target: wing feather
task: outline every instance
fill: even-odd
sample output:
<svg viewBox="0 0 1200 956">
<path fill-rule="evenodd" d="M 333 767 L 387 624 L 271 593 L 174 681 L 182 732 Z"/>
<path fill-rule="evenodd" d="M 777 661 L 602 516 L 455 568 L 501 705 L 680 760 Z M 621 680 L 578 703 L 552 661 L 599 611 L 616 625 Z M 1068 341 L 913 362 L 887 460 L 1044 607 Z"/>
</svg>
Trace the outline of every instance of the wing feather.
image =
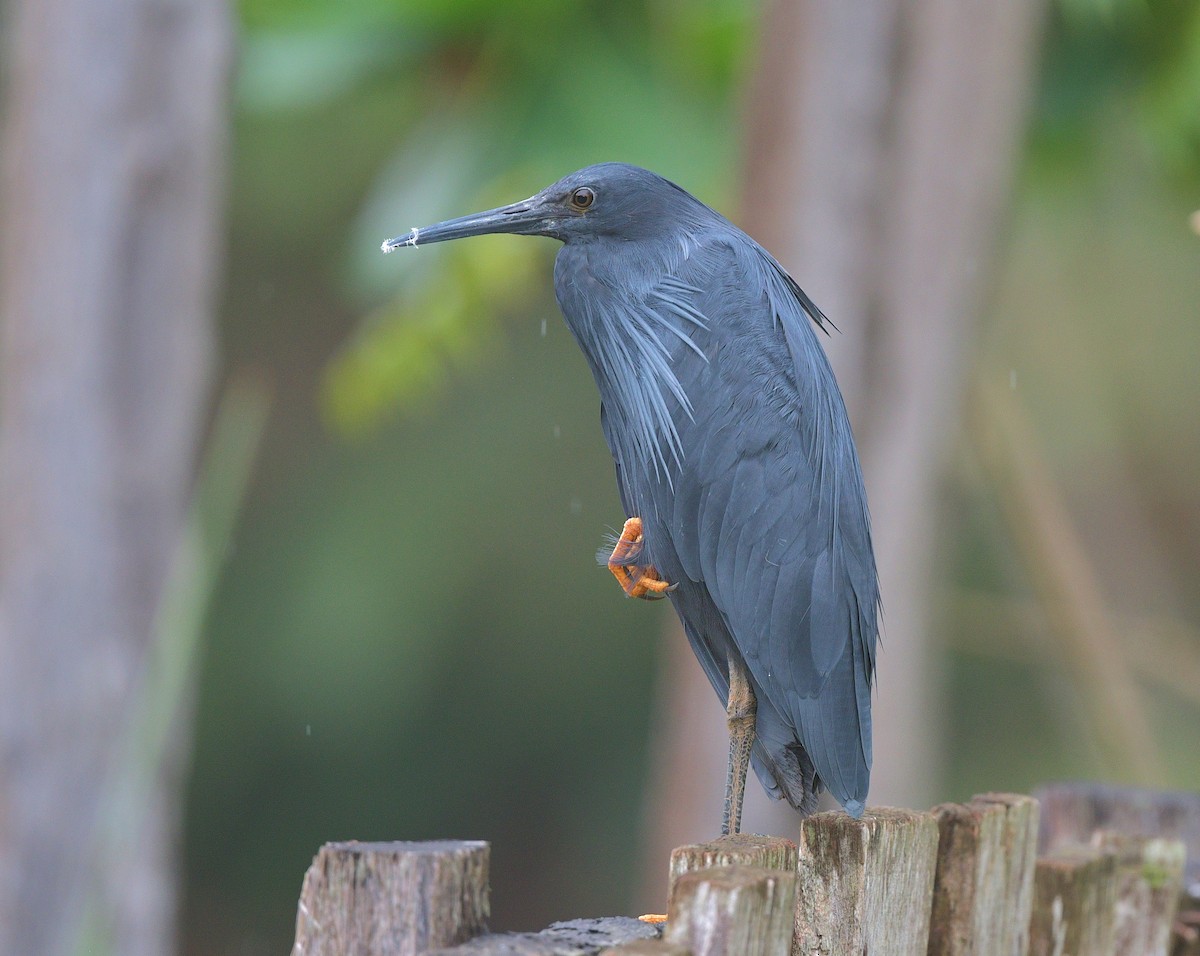
<svg viewBox="0 0 1200 956">
<path fill-rule="evenodd" d="M 863 484 L 841 397 L 812 327 L 820 317 L 773 260 L 753 244 L 729 242 L 695 248 L 680 277 L 693 310 L 705 318 L 689 333 L 707 361 L 676 362 L 676 372 L 693 405 L 693 420 L 679 428 L 684 458 L 676 483 L 671 526 L 678 561 L 691 579 L 704 583 L 737 649 L 750 668 L 760 697 L 766 697 L 812 760 L 818 777 L 847 807 L 861 809 L 870 775 L 870 689 L 875 649 L 875 609 L 878 601 Z M 788 758 L 777 752 L 766 755 L 777 764 Z"/>
<path fill-rule="evenodd" d="M 822 781 L 851 813 L 861 813 L 870 773 L 870 697 L 875 654 L 878 595 L 865 495 L 845 409 L 814 327 L 824 327 L 821 313 L 769 255 L 740 232 L 724 227 L 690 242 L 687 256 L 645 293 L 637 319 L 622 326 L 643 337 L 644 346 L 623 344 L 630 363 L 606 400 L 625 401 L 621 388 L 643 404 L 652 395 L 667 404 L 637 417 L 660 431 L 622 449 L 617 420 L 608 422 L 605 432 L 619 464 L 623 503 L 647 521 L 647 549 L 659 571 L 681 583 L 671 598 L 717 694 L 727 690 L 727 662 L 734 653 L 746 661 L 759 699 L 759 732 L 753 761 L 768 790 L 810 810 L 815 789 Z M 629 466 L 652 446 L 659 453 L 638 470 Z M 656 381 L 638 382 L 635 373 Z"/>
</svg>

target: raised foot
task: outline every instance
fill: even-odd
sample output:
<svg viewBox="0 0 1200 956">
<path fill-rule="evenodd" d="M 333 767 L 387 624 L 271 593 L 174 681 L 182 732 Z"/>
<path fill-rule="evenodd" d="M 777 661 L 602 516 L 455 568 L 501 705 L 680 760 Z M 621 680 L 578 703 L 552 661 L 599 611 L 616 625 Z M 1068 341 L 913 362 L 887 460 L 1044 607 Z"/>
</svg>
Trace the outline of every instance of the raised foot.
<svg viewBox="0 0 1200 956">
<path fill-rule="evenodd" d="M 678 586 L 662 580 L 653 566 L 636 564 L 636 558 L 640 554 L 643 542 L 643 527 L 641 517 L 628 518 L 608 560 L 608 568 L 628 596 L 650 600 L 659 600 Z"/>
</svg>

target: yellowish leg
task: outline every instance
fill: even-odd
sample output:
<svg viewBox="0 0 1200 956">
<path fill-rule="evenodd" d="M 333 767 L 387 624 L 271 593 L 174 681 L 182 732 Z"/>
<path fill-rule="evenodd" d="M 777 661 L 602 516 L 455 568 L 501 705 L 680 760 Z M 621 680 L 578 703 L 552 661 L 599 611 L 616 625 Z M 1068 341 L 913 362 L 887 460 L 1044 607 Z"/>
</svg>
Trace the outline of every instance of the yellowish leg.
<svg viewBox="0 0 1200 956">
<path fill-rule="evenodd" d="M 741 817 L 745 785 L 752 747 L 754 741 L 757 702 L 744 663 L 731 657 L 729 663 L 729 693 L 727 707 L 727 720 L 730 742 L 728 774 L 722 832 L 723 836 L 740 832 Z"/>
</svg>

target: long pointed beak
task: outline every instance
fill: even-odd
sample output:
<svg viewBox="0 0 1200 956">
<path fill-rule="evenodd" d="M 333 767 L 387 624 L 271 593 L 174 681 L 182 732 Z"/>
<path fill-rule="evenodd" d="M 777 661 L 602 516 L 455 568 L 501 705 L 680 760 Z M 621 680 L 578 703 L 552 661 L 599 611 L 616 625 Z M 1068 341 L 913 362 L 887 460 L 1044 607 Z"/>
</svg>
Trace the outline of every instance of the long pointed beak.
<svg viewBox="0 0 1200 956">
<path fill-rule="evenodd" d="M 389 253 L 402 247 L 445 241 L 479 235 L 502 233 L 533 234 L 541 231 L 548 217 L 545 208 L 536 196 L 526 200 L 483 212 L 449 220 L 422 228 L 413 228 L 410 233 L 387 240 L 381 246 L 383 253 Z"/>
</svg>

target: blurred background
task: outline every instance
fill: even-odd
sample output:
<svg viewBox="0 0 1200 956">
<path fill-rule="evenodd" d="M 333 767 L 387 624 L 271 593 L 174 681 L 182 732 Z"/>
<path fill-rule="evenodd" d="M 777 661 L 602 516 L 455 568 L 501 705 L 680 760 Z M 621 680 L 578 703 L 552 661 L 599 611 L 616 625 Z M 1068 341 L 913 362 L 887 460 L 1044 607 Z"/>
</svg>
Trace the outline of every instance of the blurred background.
<svg viewBox="0 0 1200 956">
<path fill-rule="evenodd" d="M 524 197 L 579 166 L 612 158 L 654 168 L 725 213 L 775 252 L 841 330 L 827 341 L 854 420 L 872 502 L 884 597 L 872 803 L 922 806 L 1074 776 L 1194 790 L 1200 771 L 1200 3 L 1144 0 L 689 0 L 240 0 L 8 0 L 0 5 L 5 70 L 0 285 L 0 953 L 277 954 L 290 946 L 301 876 L 321 842 L 337 839 L 483 838 L 492 842 L 493 929 L 536 929 L 555 918 L 661 910 L 669 847 L 717 832 L 724 769 L 723 714 L 664 607 L 625 600 L 593 555 L 621 514 L 590 375 L 556 309 L 549 280 L 556 243 L 497 236 L 381 257 L 379 242 L 416 226 Z M 756 781 L 746 828 L 791 834 L 796 819 L 767 806 Z"/>
</svg>

